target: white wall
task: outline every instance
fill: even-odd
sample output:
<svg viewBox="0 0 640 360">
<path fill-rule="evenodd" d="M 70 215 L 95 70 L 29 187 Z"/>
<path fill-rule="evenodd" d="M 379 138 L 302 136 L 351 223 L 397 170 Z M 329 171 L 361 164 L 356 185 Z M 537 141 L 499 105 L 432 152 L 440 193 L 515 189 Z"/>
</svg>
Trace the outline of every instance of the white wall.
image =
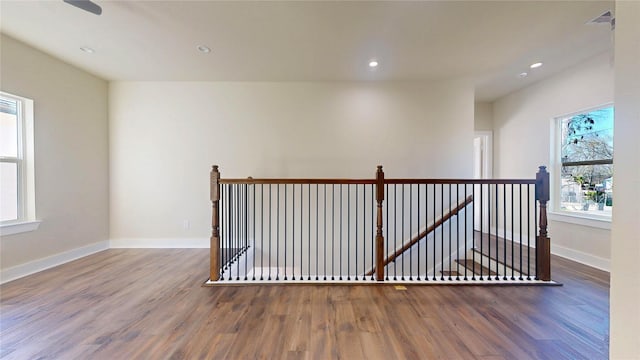
<svg viewBox="0 0 640 360">
<path fill-rule="evenodd" d="M 548 165 L 550 161 L 550 121 L 555 117 L 613 102 L 613 68 L 610 61 L 610 54 L 602 54 L 548 79 L 506 96 L 494 102 L 493 110 L 494 138 L 494 174 L 498 177 L 534 177 L 538 165 Z M 610 256 L 610 230 L 588 227 L 551 220 L 548 225 L 552 244 L 552 252 L 584 262 L 600 268 L 608 269 Z"/>
<path fill-rule="evenodd" d="M 489 131 L 493 130 L 493 107 L 492 103 L 486 102 L 476 102 L 474 105 L 474 127 L 476 131 Z"/>
<path fill-rule="evenodd" d="M 37 231 L 1 237 L 0 257 L 4 280 L 8 270 L 27 264 L 33 265 L 31 269 L 39 268 L 38 261 L 49 257 L 48 264 L 52 264 L 50 257 L 71 251 L 77 255 L 82 255 L 75 250 L 100 242 L 106 247 L 108 238 L 108 182 L 108 130 L 107 107 L 108 86 L 107 82 L 30 47 L 2 34 L 0 70 L 2 77 L 1 85 L 2 91 L 34 99 L 36 216 L 42 223 Z"/>
<path fill-rule="evenodd" d="M 618 196 L 613 211 L 611 289 L 610 359 L 640 359 L 640 279 L 637 275 L 638 259 L 640 259 L 640 235 L 638 221 L 640 217 L 640 166 L 638 140 L 640 132 L 640 71 L 637 66 L 640 62 L 640 2 L 628 1 L 616 1 L 615 86 L 615 161 L 614 168 L 616 179 L 614 191 L 625 196 Z"/>
<path fill-rule="evenodd" d="M 206 240 L 210 234 L 210 212 L 208 173 L 212 164 L 218 164 L 223 177 L 322 177 L 373 178 L 378 164 L 384 164 L 387 177 L 470 177 L 472 173 L 473 89 L 464 83 L 451 81 L 437 83 L 261 83 L 165 82 L 115 82 L 110 85 L 111 238 L 116 246 L 136 243 L 143 247 L 146 239 L 172 239 L 186 243 L 195 238 Z M 190 228 L 184 229 L 184 220 L 189 220 Z"/>
</svg>

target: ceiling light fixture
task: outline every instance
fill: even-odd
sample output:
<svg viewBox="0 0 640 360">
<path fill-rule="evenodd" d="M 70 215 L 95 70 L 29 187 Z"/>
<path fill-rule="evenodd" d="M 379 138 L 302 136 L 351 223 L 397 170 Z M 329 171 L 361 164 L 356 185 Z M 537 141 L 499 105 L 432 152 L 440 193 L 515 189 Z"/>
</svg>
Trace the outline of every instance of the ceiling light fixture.
<svg viewBox="0 0 640 360">
<path fill-rule="evenodd" d="M 96 52 L 95 51 L 93 48 L 87 46 L 83 46 L 79 48 L 81 49 L 80 50 L 86 53 L 92 54 Z"/>
<path fill-rule="evenodd" d="M 197 48 L 197 50 L 203 53 L 210 53 L 211 51 L 212 50 L 208 47 L 203 45 L 198 45 Z"/>
<path fill-rule="evenodd" d="M 527 72 L 523 72 L 519 74 L 518 77 L 523 78 L 528 76 L 528 73 Z"/>
<path fill-rule="evenodd" d="M 368 65 L 369 65 L 370 68 L 374 68 L 378 66 L 378 62 L 375 60 L 371 60 Z"/>
<path fill-rule="evenodd" d="M 538 63 L 531 64 L 530 67 L 532 69 L 538 68 L 542 66 L 544 64 L 541 62 L 536 62 Z"/>
</svg>

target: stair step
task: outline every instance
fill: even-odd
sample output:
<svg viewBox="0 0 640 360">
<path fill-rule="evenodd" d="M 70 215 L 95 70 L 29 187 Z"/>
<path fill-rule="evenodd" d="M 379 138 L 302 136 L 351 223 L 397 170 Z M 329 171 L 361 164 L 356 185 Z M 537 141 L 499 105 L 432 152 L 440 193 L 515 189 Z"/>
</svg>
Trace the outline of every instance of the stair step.
<svg viewBox="0 0 640 360">
<path fill-rule="evenodd" d="M 480 274 L 487 275 L 496 275 L 498 274 L 494 271 L 484 266 L 479 263 L 469 259 L 461 259 L 457 260 L 458 259 L 454 260 L 466 268 L 470 270 L 475 274 L 480 275 Z"/>
</svg>

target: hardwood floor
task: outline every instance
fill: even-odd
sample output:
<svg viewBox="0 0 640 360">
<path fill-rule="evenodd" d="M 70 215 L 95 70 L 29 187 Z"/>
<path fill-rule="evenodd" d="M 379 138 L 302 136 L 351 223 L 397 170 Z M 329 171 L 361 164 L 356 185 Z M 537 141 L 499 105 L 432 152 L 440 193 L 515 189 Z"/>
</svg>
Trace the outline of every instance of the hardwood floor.
<svg viewBox="0 0 640 360">
<path fill-rule="evenodd" d="M 556 257 L 552 261 L 552 277 L 565 286 L 408 286 L 403 291 L 389 285 L 375 286 L 244 286 L 202 287 L 208 272 L 208 249 L 112 249 L 0 286 L 0 357 L 6 359 L 403 359 L 606 359 L 608 355 L 609 274 Z"/>
</svg>

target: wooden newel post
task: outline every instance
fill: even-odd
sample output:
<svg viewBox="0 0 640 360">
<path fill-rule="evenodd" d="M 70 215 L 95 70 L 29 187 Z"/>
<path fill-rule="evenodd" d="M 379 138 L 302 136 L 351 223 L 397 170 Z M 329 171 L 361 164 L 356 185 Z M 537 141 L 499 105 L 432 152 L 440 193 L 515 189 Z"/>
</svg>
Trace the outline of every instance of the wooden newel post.
<svg viewBox="0 0 640 360">
<path fill-rule="evenodd" d="M 383 225 L 383 215 L 382 204 L 384 200 L 384 177 L 383 166 L 377 166 L 376 179 L 376 190 L 377 212 L 376 250 L 376 263 L 375 267 L 376 279 L 378 281 L 384 281 L 384 248 Z"/>
<path fill-rule="evenodd" d="M 536 175 L 536 182 L 535 191 L 536 199 L 539 203 L 539 212 L 540 216 L 539 221 L 539 231 L 536 244 L 536 254 L 537 276 L 538 280 L 551 281 L 550 250 L 550 239 L 548 236 L 547 227 L 548 223 L 547 216 L 547 203 L 550 198 L 550 178 L 545 166 L 540 166 L 539 171 Z"/>
<path fill-rule="evenodd" d="M 217 165 L 213 165 L 210 175 L 210 196 L 212 203 L 212 234 L 210 240 L 210 281 L 218 281 L 220 273 L 220 254 L 219 213 L 220 190 L 220 186 L 219 182 L 220 176 Z"/>
</svg>

